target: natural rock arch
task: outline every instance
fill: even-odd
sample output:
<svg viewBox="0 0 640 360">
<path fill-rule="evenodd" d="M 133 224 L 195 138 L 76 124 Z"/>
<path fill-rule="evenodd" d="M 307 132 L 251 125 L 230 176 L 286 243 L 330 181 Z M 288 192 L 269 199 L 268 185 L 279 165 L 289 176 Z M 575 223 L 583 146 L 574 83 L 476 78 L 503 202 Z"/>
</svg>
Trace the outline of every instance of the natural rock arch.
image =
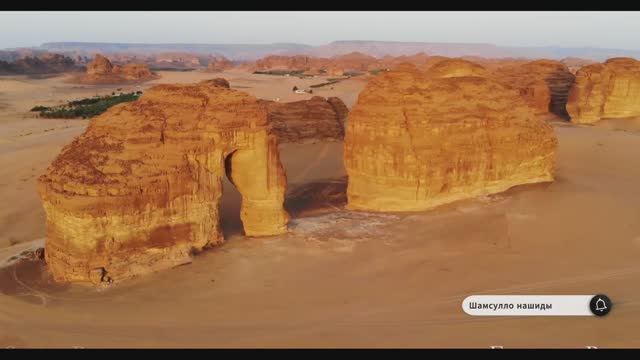
<svg viewBox="0 0 640 360">
<path fill-rule="evenodd" d="M 47 217 L 46 260 L 54 279 L 61 281 L 90 281 L 119 280 L 186 262 L 193 252 L 224 241 L 220 225 L 219 206 L 222 190 L 221 178 L 225 173 L 225 160 L 229 158 L 233 181 L 242 195 L 241 217 L 246 235 L 251 236 L 273 235 L 286 232 L 288 216 L 283 207 L 286 178 L 279 157 L 276 139 L 269 131 L 266 107 L 250 95 L 230 89 L 225 82 L 213 80 L 193 85 L 161 85 L 151 88 L 138 101 L 116 106 L 93 120 L 85 132 L 64 148 L 39 181 L 39 189 Z"/>
</svg>

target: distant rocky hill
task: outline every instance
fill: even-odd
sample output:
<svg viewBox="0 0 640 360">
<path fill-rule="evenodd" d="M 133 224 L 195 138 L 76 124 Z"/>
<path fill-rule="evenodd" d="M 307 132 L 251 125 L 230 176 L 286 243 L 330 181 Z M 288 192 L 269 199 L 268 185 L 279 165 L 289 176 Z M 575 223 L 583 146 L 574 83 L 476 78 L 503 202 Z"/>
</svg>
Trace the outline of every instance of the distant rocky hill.
<svg viewBox="0 0 640 360">
<path fill-rule="evenodd" d="M 310 55 L 327 57 L 356 52 L 378 57 L 389 55 L 393 56 L 410 55 L 422 52 L 432 55 L 438 55 L 452 57 L 473 56 L 489 58 L 518 57 L 523 58 L 543 58 L 560 59 L 572 57 L 602 61 L 608 58 L 621 56 L 640 57 L 640 50 L 611 49 L 595 48 L 547 47 L 529 47 L 499 46 L 491 44 L 465 43 L 406 42 L 386 41 L 337 41 L 308 49 L 305 53 Z"/>
<path fill-rule="evenodd" d="M 37 56 L 26 56 L 16 59 L 13 61 L 6 61 L 0 60 L 0 75 L 27 74 L 45 74 L 80 71 L 84 68 L 75 64 L 75 62 L 72 58 L 58 54 L 48 53 Z"/>
<path fill-rule="evenodd" d="M 88 84 L 113 84 L 133 82 L 142 82 L 158 78 L 158 76 L 150 70 L 148 64 L 138 63 L 130 63 L 123 65 L 113 65 L 110 60 L 100 54 L 96 54 L 93 60 L 86 67 L 86 73 L 76 78 L 75 81 Z"/>
<path fill-rule="evenodd" d="M 103 43 L 79 42 L 52 42 L 42 44 L 39 49 L 47 50 L 52 52 L 69 53 L 80 55 L 99 53 L 132 53 L 146 55 L 165 53 L 179 53 L 200 54 L 222 56 L 234 60 L 254 60 L 271 54 L 290 53 L 301 53 L 312 47 L 308 45 L 283 43 L 265 44 L 147 44 Z"/>
<path fill-rule="evenodd" d="M 147 55 L 163 53 L 183 53 L 212 56 L 223 56 L 233 61 L 253 61 L 269 55 L 307 55 L 317 57 L 333 57 L 356 52 L 377 57 L 411 55 L 423 52 L 428 54 L 452 57 L 472 56 L 488 58 L 496 58 L 509 57 L 534 59 L 539 58 L 560 59 L 571 57 L 602 61 L 608 58 L 623 56 L 640 58 L 640 50 L 609 49 L 599 48 L 545 47 L 532 47 L 500 46 L 492 44 L 472 43 L 405 42 L 391 41 L 346 40 L 348 41 L 335 41 L 325 45 L 315 46 L 293 43 L 253 44 L 169 44 L 66 42 L 55 42 L 45 43 L 38 47 L 31 48 L 31 50 L 44 50 L 72 56 L 84 56 L 99 53 L 111 54 L 120 53 Z"/>
</svg>

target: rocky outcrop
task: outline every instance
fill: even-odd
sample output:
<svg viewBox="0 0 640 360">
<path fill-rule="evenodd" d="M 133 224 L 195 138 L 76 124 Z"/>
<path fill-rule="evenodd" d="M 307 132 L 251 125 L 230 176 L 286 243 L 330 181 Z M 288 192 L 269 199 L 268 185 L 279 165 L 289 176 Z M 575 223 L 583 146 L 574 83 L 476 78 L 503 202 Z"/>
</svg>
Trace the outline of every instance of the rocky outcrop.
<svg viewBox="0 0 640 360">
<path fill-rule="evenodd" d="M 270 134 L 266 107 L 250 95 L 218 85 L 215 80 L 191 85 L 159 85 L 151 88 L 137 101 L 115 106 L 92 120 L 85 132 L 65 147 L 39 180 L 39 189 L 47 220 L 46 260 L 55 280 L 84 282 L 115 281 L 188 262 L 193 252 L 223 242 L 219 210 L 222 187 L 221 178 L 226 174 L 242 195 L 241 217 L 246 236 L 261 236 L 286 232 L 288 215 L 283 209 L 286 178 L 279 159 L 276 138 Z"/>
<path fill-rule="evenodd" d="M 207 71 L 212 72 L 220 72 L 231 68 L 234 66 L 232 62 L 228 59 L 224 57 L 220 56 L 221 57 L 214 57 L 210 59 L 207 67 Z"/>
<path fill-rule="evenodd" d="M 539 114 L 553 113 L 564 118 L 568 118 L 566 107 L 569 91 L 575 79 L 575 77 L 563 63 L 552 60 L 536 60 L 536 61 L 520 64 L 503 66 L 495 70 L 494 73 L 498 80 L 510 86 L 519 90 L 533 109 Z"/>
<path fill-rule="evenodd" d="M 203 63 L 203 59 L 196 54 L 180 52 L 166 52 L 152 55 L 150 59 L 149 58 L 149 63 L 159 68 L 170 68 L 178 69 L 191 68 L 196 68 L 200 67 Z"/>
<path fill-rule="evenodd" d="M 12 62 L 0 61 L 0 74 L 26 74 L 30 75 L 37 74 L 49 74 L 81 71 L 82 67 L 76 65 L 73 59 L 59 54 L 47 53 L 37 56 L 28 56 L 17 59 Z"/>
<path fill-rule="evenodd" d="M 114 66 L 112 70 L 112 74 L 119 76 L 126 80 L 131 80 L 136 81 L 150 79 L 155 78 L 154 74 L 150 71 L 148 65 L 144 64 L 136 64 L 132 63 L 130 64 L 126 64 L 122 66 Z"/>
<path fill-rule="evenodd" d="M 272 55 L 255 61 L 251 68 L 254 71 L 279 70 L 304 71 L 317 70 L 326 66 L 329 61 L 328 59 L 311 57 L 302 55 L 287 56 L 281 55 Z"/>
<path fill-rule="evenodd" d="M 337 118 L 339 122 L 342 126 L 344 130 L 344 124 L 348 115 L 349 110 L 345 103 L 339 98 L 337 97 L 329 97 L 328 99 L 327 97 L 327 102 L 332 106 Z"/>
<path fill-rule="evenodd" d="M 158 78 L 157 75 L 151 72 L 147 64 L 135 63 L 131 63 L 120 66 L 114 65 L 104 56 L 97 54 L 92 62 L 87 65 L 86 74 L 77 79 L 78 82 L 90 84 L 113 84 L 131 82 L 139 82 L 146 81 Z"/>
<path fill-rule="evenodd" d="M 105 57 L 99 54 L 96 54 L 93 60 L 87 66 L 86 75 L 100 75 L 109 74 L 113 71 L 113 66 L 111 62 Z"/>
<path fill-rule="evenodd" d="M 355 52 L 329 58 L 325 58 L 302 55 L 287 56 L 281 55 L 274 55 L 265 57 L 245 66 L 249 71 L 264 71 L 281 70 L 298 71 L 306 74 L 321 75 L 341 76 L 347 73 L 358 72 L 364 72 L 384 69 L 394 62 L 392 59 L 388 58 L 381 60 L 371 56 Z M 417 53 L 416 58 L 408 57 L 404 61 L 419 61 L 422 57 Z"/>
<path fill-rule="evenodd" d="M 342 140 L 344 136 L 344 123 L 348 110 L 345 104 L 339 98 L 333 97 L 326 99 L 315 95 L 312 99 L 285 103 L 260 100 L 267 105 L 269 122 L 271 123 L 271 131 L 278 139 L 278 143 L 303 143 L 328 140 Z"/>
<path fill-rule="evenodd" d="M 603 64 L 595 64 L 582 67 L 576 74 L 576 81 L 570 92 L 567 107 L 572 122 L 579 123 L 592 123 L 604 118 L 623 118 L 640 116 L 640 61 L 630 58 L 611 58 Z"/>
<path fill-rule="evenodd" d="M 357 102 L 349 113 L 346 129 L 344 152 L 345 167 L 348 174 L 348 207 L 357 210 L 384 211 L 413 211 L 429 209 L 439 205 L 462 199 L 504 191 L 515 185 L 553 180 L 557 140 L 550 125 L 537 118 L 518 92 L 487 76 L 473 76 L 482 72 L 480 68 L 456 61 L 438 66 L 430 74 L 408 66 L 399 71 L 388 72 L 371 80 L 360 94 Z M 463 64 L 462 69 L 455 69 L 455 63 Z"/>
</svg>

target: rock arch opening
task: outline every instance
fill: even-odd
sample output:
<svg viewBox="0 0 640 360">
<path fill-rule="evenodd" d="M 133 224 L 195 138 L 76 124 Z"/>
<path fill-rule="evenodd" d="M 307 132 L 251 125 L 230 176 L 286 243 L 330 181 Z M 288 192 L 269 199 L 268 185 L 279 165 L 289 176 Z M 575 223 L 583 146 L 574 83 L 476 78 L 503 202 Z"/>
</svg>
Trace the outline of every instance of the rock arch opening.
<svg viewBox="0 0 640 360">
<path fill-rule="evenodd" d="M 206 81 L 197 84 L 181 85 L 157 85 L 150 89 L 137 101 L 116 106 L 94 119 L 85 132 L 64 148 L 39 181 L 39 190 L 47 218 L 47 233 L 45 259 L 54 279 L 59 281 L 98 282 L 107 274 L 109 279 L 116 281 L 189 262 L 191 255 L 204 247 L 222 243 L 224 239 L 221 223 L 220 205 L 223 181 L 227 172 L 241 195 L 240 217 L 246 236 L 266 236 L 287 232 L 288 215 L 283 207 L 286 178 L 279 157 L 276 137 L 270 133 L 266 107 L 250 95 L 229 88 L 227 81 Z"/>
<path fill-rule="evenodd" d="M 235 151 L 233 151 L 225 156 L 224 161 L 225 176 L 222 177 L 222 194 L 220 202 L 220 226 L 225 239 L 230 239 L 237 235 L 241 235 L 244 233 L 243 226 L 240 214 L 242 197 L 233 180 L 232 156 L 234 155 Z"/>
</svg>

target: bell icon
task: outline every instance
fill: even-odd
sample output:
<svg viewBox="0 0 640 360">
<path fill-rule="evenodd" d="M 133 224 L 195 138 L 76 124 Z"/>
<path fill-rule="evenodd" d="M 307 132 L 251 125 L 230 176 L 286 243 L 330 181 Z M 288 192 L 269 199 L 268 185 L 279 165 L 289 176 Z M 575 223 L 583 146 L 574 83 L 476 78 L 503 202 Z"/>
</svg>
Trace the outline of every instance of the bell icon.
<svg viewBox="0 0 640 360">
<path fill-rule="evenodd" d="M 612 309 L 613 305 L 609 297 L 603 294 L 599 294 L 592 296 L 589 302 L 589 308 L 591 311 L 591 313 L 599 317 L 607 315 Z"/>
<path fill-rule="evenodd" d="M 596 302 L 596 311 L 603 311 L 607 309 L 605 301 L 601 298 L 598 298 Z"/>
</svg>

